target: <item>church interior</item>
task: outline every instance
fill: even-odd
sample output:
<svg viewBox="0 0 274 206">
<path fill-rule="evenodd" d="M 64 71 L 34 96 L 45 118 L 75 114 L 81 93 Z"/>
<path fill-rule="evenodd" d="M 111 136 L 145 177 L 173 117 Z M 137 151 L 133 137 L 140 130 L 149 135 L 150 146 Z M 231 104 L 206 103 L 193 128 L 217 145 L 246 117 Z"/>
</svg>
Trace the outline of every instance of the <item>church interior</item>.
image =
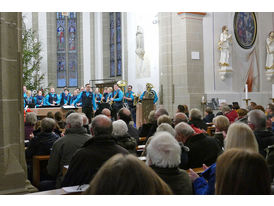
<svg viewBox="0 0 274 206">
<path fill-rule="evenodd" d="M 0 194 L 47 194 L 51 195 L 72 194 L 172 194 L 198 195 L 207 194 L 230 194 L 234 195 L 249 194 L 274 194 L 274 186 L 272 182 L 274 175 L 274 79 L 274 12 L 139 12 L 0 12 L 0 147 Z M 133 152 L 121 143 L 114 146 L 111 138 L 105 138 L 110 127 L 113 139 L 121 134 L 125 124 L 128 141 L 133 141 Z M 51 133 L 51 145 L 48 149 L 48 155 L 38 150 L 38 144 L 45 144 L 45 140 L 40 142 L 32 140 L 39 138 L 43 133 Z M 137 184 L 139 177 L 134 180 L 128 179 L 124 187 L 120 175 L 129 176 L 130 172 L 148 179 L 146 189 Z M 35 114 L 35 124 L 31 125 L 31 132 L 26 130 L 27 120 L 31 118 L 30 113 Z M 60 139 L 80 138 L 75 145 L 66 147 L 69 143 Z M 173 181 L 166 174 L 170 169 L 181 180 Z M 251 178 L 250 188 L 238 186 L 246 184 L 245 179 Z M 115 184 L 112 191 L 103 184 L 105 182 Z M 61 156 L 69 152 L 70 163 Z M 88 128 L 84 132 L 76 125 L 81 117 L 81 129 Z M 249 175 L 239 173 L 243 170 L 254 171 Z M 54 126 L 50 132 L 52 120 L 48 112 L 53 114 Z M 49 163 L 59 160 L 56 168 Z M 96 145 L 99 138 L 107 142 Z M 89 161 L 93 166 L 82 168 Z M 57 113 L 61 115 L 60 120 L 56 120 Z M 54 177 L 46 173 L 52 173 L 56 170 Z M 232 174 L 234 170 L 240 172 L 236 175 Z M 34 133 L 38 127 L 41 133 Z M 90 157 L 84 157 L 84 150 Z M 149 124 L 151 129 L 144 132 Z M 102 111 L 110 111 L 109 116 Z M 62 120 L 66 126 L 59 125 Z M 256 175 L 265 177 L 255 179 Z M 235 140 L 233 135 L 242 140 Z M 132 133 L 137 132 L 136 138 Z M 78 133 L 72 133 L 77 129 Z"/>
</svg>

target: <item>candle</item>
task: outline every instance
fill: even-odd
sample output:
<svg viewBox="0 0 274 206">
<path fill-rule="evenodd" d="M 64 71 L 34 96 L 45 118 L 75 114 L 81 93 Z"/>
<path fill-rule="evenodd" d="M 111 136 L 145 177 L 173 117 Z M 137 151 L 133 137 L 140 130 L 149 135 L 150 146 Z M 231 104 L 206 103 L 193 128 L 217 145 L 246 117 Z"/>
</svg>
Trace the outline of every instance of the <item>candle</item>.
<svg viewBox="0 0 274 206">
<path fill-rule="evenodd" d="M 248 86 L 249 85 L 245 84 L 245 99 L 248 99 Z"/>
<path fill-rule="evenodd" d="M 274 84 L 272 84 L 272 98 L 274 98 Z"/>
</svg>

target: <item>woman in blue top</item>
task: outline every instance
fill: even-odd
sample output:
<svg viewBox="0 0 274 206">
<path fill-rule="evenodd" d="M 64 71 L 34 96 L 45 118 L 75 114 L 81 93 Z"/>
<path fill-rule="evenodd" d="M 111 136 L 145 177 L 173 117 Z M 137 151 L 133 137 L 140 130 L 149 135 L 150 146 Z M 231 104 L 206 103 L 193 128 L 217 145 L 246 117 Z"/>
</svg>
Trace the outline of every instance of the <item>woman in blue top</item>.
<svg viewBox="0 0 274 206">
<path fill-rule="evenodd" d="M 28 106 L 29 107 L 34 107 L 34 102 L 35 104 L 34 98 L 32 96 L 32 92 L 29 90 L 26 92 L 27 96 L 24 101 L 24 107 Z"/>
<path fill-rule="evenodd" d="M 43 98 L 42 91 L 40 90 L 38 90 L 38 93 L 36 97 L 34 98 L 35 102 L 35 106 L 37 107 L 41 107 L 43 104 L 44 96 Z"/>
</svg>

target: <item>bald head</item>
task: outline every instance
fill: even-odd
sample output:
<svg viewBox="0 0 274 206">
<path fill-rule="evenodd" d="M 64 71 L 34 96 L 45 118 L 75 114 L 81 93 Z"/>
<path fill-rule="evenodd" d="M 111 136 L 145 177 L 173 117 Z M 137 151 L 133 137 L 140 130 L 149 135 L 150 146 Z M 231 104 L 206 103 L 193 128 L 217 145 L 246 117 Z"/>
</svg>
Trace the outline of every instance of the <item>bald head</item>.
<svg viewBox="0 0 274 206">
<path fill-rule="evenodd" d="M 184 113 L 180 112 L 179 112 L 175 114 L 174 121 L 175 126 L 180 123 L 183 122 L 187 123 L 188 122 L 188 118 L 187 117 Z"/>
<path fill-rule="evenodd" d="M 104 108 L 101 113 L 109 118 L 111 118 L 111 112 L 108 108 Z"/>
<path fill-rule="evenodd" d="M 92 122 L 92 130 L 95 136 L 100 135 L 111 136 L 112 132 L 112 123 L 110 119 L 106 116 L 101 114 L 95 117 Z"/>
<path fill-rule="evenodd" d="M 125 122 L 127 123 L 125 124 L 129 124 L 129 123 L 132 119 L 130 110 L 126 108 L 123 108 L 119 110 L 118 115 L 118 119 L 120 119 L 124 121 Z"/>
</svg>

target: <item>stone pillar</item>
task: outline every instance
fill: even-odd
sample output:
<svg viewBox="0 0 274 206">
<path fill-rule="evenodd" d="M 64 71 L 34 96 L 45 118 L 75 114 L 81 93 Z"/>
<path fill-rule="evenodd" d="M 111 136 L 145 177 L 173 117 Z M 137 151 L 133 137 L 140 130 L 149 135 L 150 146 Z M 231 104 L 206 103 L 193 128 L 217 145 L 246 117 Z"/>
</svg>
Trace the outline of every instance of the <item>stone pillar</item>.
<svg viewBox="0 0 274 206">
<path fill-rule="evenodd" d="M 22 17 L 21 13 L 10 13 L 0 12 L 0 29 L 1 33 L 0 38 L 0 112 L 0 188 L 0 194 L 15 194 L 32 192 L 37 190 L 27 181 L 27 171 L 25 158 L 24 141 L 23 109 L 22 78 L 22 54 L 21 39 Z"/>
<path fill-rule="evenodd" d="M 160 88 L 163 88 L 161 92 L 163 94 L 162 98 L 164 106 L 172 116 L 176 112 L 178 104 L 185 104 L 193 108 L 195 107 L 201 109 L 201 100 L 204 93 L 204 79 L 203 56 L 203 14 L 199 13 L 159 13 L 160 55 Z M 199 59 L 194 59 L 191 57 L 193 52 L 199 53 Z"/>
</svg>

